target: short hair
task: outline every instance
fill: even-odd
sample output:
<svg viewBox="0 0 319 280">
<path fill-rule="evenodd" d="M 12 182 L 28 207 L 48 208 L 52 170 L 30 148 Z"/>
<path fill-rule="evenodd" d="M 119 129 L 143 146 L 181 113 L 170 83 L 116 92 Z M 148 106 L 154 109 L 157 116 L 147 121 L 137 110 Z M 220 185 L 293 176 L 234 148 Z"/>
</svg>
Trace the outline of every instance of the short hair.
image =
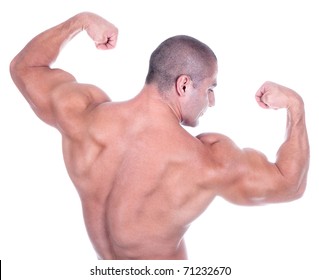
<svg viewBox="0 0 319 280">
<path fill-rule="evenodd" d="M 192 37 L 184 35 L 179 35 L 167 39 L 158 46 L 151 55 L 149 63 L 149 70 L 146 79 L 146 84 L 156 83 L 160 92 L 164 92 L 168 90 L 173 86 L 180 75 L 189 75 L 193 81 L 195 85 L 201 80 L 208 77 L 211 72 L 212 61 L 218 61 L 214 53 L 207 45 Z"/>
</svg>

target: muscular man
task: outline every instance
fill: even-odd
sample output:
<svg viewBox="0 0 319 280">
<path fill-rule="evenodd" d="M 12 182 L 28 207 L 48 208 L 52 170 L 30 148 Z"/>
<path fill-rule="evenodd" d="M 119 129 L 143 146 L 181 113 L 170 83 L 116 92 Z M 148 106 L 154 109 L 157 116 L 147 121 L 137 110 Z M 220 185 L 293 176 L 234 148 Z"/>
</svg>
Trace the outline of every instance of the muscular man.
<svg viewBox="0 0 319 280">
<path fill-rule="evenodd" d="M 63 45 L 84 29 L 95 43 L 97 48 L 106 50 L 115 47 L 117 38 L 117 28 L 100 16 L 86 12 L 77 15 L 35 37 L 11 62 L 11 73 L 15 83 L 40 119 L 59 130 L 63 139 L 63 153 L 67 169 L 81 199 L 88 234 L 99 259 L 187 259 L 183 236 L 192 222 L 204 211 L 217 195 L 233 203 L 244 205 L 258 205 L 268 203 L 291 201 L 300 197 L 305 190 L 309 159 L 309 153 L 303 101 L 295 91 L 269 81 L 262 85 L 256 94 L 257 103 L 264 108 L 287 108 L 287 137 L 279 149 L 276 163 L 270 163 L 262 153 L 251 149 L 240 149 L 226 136 L 214 133 L 209 133 L 194 137 L 185 131 L 180 124 L 195 126 L 207 107 L 214 105 L 214 88 L 217 83 L 217 59 L 209 47 L 195 39 L 187 36 L 178 36 L 167 39 L 151 54 L 149 70 L 144 87 L 132 100 L 114 104 L 103 91 L 95 86 L 77 83 L 72 75 L 62 70 L 50 68 Z"/>
</svg>

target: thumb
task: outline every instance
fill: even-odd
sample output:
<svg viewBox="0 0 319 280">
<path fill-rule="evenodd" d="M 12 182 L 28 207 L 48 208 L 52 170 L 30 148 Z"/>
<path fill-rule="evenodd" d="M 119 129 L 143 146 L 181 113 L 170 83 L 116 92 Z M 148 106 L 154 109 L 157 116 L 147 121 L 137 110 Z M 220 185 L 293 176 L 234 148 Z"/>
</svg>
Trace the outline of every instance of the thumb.
<svg viewBox="0 0 319 280">
<path fill-rule="evenodd" d="M 261 96 L 261 100 L 268 108 L 270 104 L 269 103 L 269 99 L 270 99 L 269 97 L 270 93 L 268 92 L 266 93 L 265 93 Z"/>
</svg>

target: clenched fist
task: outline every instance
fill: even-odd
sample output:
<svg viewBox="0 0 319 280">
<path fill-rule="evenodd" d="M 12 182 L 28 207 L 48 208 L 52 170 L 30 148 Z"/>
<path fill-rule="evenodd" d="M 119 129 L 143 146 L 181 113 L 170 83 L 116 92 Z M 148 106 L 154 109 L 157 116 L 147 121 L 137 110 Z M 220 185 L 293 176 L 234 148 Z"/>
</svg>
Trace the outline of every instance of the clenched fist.
<svg viewBox="0 0 319 280">
<path fill-rule="evenodd" d="M 86 12 L 84 14 L 86 18 L 85 24 L 83 25 L 83 29 L 87 31 L 87 33 L 95 43 L 95 44 L 98 49 L 105 50 L 114 48 L 116 45 L 118 33 L 118 30 L 114 25 L 98 15 L 91 13 Z"/>
<path fill-rule="evenodd" d="M 271 82 L 265 82 L 258 90 L 255 96 L 256 100 L 261 107 L 268 109 L 268 108 L 275 109 L 285 108 L 289 109 L 292 106 L 302 103 L 301 97 L 293 90 L 278 84 Z"/>
</svg>

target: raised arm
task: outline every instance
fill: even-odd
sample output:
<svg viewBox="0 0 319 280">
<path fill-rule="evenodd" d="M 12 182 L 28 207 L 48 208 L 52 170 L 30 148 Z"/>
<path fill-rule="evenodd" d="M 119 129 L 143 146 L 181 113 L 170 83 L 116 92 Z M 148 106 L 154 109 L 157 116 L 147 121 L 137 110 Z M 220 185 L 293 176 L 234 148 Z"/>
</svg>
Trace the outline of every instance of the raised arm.
<svg viewBox="0 0 319 280">
<path fill-rule="evenodd" d="M 94 86 L 78 84 L 72 75 L 60 69 L 51 69 L 50 67 L 58 56 L 60 51 L 65 44 L 81 31 L 85 30 L 94 42 L 97 48 L 102 49 L 110 49 L 116 46 L 117 34 L 117 28 L 107 21 L 96 14 L 86 12 L 81 13 L 54 27 L 40 34 L 30 41 L 20 53 L 15 57 L 11 63 L 10 68 L 12 78 L 18 88 L 24 96 L 38 116 L 47 123 L 56 127 L 65 133 L 69 133 L 81 120 L 90 109 L 100 103 L 110 100 L 103 91 Z"/>
<path fill-rule="evenodd" d="M 199 138 L 209 146 L 211 165 L 220 172 L 213 175 L 215 182 L 218 177 L 217 194 L 234 203 L 245 205 L 256 205 L 268 203 L 291 201 L 300 197 L 305 190 L 309 165 L 309 147 L 305 121 L 305 114 L 303 101 L 297 93 L 290 89 L 274 83 L 267 82 L 256 92 L 256 100 L 261 107 L 266 109 L 270 108 L 274 109 L 287 108 L 287 121 L 286 138 L 284 142 L 278 150 L 276 162 L 272 163 L 261 153 L 252 149 L 239 149 L 229 138 L 222 136 L 217 137 L 210 135 L 204 135 Z"/>
</svg>

